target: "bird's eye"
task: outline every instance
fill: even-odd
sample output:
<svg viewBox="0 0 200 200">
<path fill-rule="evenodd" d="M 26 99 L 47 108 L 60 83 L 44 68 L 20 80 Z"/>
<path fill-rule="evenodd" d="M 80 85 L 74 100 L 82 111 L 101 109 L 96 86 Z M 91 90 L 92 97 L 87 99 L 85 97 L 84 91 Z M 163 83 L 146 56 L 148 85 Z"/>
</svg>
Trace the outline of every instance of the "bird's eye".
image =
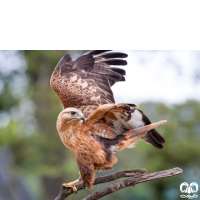
<svg viewBox="0 0 200 200">
<path fill-rule="evenodd" d="M 75 112 L 70 112 L 71 115 L 75 115 L 77 113 Z"/>
</svg>

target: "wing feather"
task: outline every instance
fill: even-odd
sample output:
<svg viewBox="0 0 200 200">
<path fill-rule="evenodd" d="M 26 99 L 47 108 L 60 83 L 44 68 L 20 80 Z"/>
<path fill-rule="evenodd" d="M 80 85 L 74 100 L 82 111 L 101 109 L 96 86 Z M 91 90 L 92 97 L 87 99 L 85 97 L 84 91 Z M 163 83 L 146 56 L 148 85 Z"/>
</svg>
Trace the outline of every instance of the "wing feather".
<svg viewBox="0 0 200 200">
<path fill-rule="evenodd" d="M 86 119 L 86 123 L 90 123 L 94 125 L 95 129 L 93 132 L 94 135 L 97 135 L 101 137 L 109 139 L 113 139 L 119 135 L 123 134 L 129 130 L 137 128 L 151 124 L 151 122 L 147 116 L 140 110 L 136 108 L 137 107 L 133 104 L 108 104 L 100 107 L 90 114 L 87 120 Z M 165 139 L 164 138 L 156 129 L 152 129 L 146 133 L 142 137 L 142 138 L 146 143 L 151 144 L 155 147 L 159 149 L 163 149 L 163 143 L 165 143 Z M 103 123 L 104 125 L 101 124 Z"/>
<path fill-rule="evenodd" d="M 72 59 L 70 55 L 69 54 L 65 54 L 67 55 L 63 56 L 57 65 L 58 68 L 62 67 L 65 63 L 70 63 L 68 64 L 72 63 Z"/>
<path fill-rule="evenodd" d="M 112 85 L 119 81 L 124 81 L 125 70 L 117 67 L 109 66 L 112 65 L 127 65 L 127 62 L 121 58 L 127 58 L 127 54 L 122 53 L 118 52 L 111 52 L 108 50 L 93 50 L 87 52 L 78 58 L 73 61 L 69 54 L 65 55 L 59 62 L 56 67 L 51 77 L 50 84 L 52 88 L 58 95 L 62 103 L 64 109 L 68 107 L 73 107 L 84 110 L 88 111 L 83 113 L 87 117 L 93 109 L 105 104 L 111 104 L 115 103 L 114 97 L 111 88 Z M 84 109 L 85 106 L 88 109 Z"/>
<path fill-rule="evenodd" d="M 95 56 L 96 55 L 106 52 L 110 51 L 112 50 L 91 50 L 87 52 L 82 55 L 86 55 L 90 54 Z"/>
<path fill-rule="evenodd" d="M 100 60 L 108 58 L 126 58 L 128 55 L 124 53 L 118 52 L 105 52 L 107 53 L 102 53 L 99 55 L 98 56 L 94 55 L 94 56 L 96 60 Z"/>
<path fill-rule="evenodd" d="M 89 125 L 89 124 L 93 124 L 95 129 L 94 128 L 93 134 L 106 138 L 111 139 L 115 138 L 116 136 L 124 133 L 129 130 L 124 124 L 123 121 L 127 121 L 129 120 L 131 116 L 131 112 L 133 112 L 135 105 L 133 104 L 105 104 L 107 105 L 103 105 L 90 114 L 88 118 L 85 123 Z"/>
</svg>

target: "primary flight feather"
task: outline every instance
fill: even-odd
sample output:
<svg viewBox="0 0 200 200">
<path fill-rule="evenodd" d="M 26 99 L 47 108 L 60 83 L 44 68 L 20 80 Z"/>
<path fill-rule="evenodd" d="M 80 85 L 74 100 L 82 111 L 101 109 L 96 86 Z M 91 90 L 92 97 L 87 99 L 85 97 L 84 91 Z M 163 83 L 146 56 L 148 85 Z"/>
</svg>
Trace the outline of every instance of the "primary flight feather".
<svg viewBox="0 0 200 200">
<path fill-rule="evenodd" d="M 92 188 L 96 170 L 107 170 L 112 169 L 112 165 L 116 163 L 117 159 L 113 154 L 125 148 L 131 148 L 140 137 L 148 144 L 152 145 L 158 149 L 162 149 L 165 139 L 154 128 L 166 121 L 162 121 L 152 124 L 148 118 L 133 104 L 115 104 L 113 93 L 111 88 L 116 82 L 125 81 L 125 70 L 112 65 L 128 65 L 125 59 L 128 55 L 124 53 L 105 50 L 93 50 L 87 52 L 73 61 L 69 54 L 65 55 L 58 63 L 51 77 L 50 84 L 52 88 L 58 95 L 63 105 L 63 111 L 59 114 L 57 122 L 57 129 L 61 139 L 65 146 L 75 153 L 80 173 L 80 177 L 78 180 L 68 184 L 63 185 L 67 187 L 72 187 L 76 192 L 75 184 L 82 180 L 87 187 Z"/>
</svg>

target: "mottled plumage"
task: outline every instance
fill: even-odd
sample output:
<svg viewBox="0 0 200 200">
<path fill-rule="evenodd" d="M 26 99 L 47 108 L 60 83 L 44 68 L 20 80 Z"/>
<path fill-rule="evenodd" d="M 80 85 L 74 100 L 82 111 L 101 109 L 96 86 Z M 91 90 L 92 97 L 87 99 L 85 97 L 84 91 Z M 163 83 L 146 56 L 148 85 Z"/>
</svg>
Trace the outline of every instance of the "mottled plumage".
<svg viewBox="0 0 200 200">
<path fill-rule="evenodd" d="M 116 163 L 117 159 L 113 154 L 125 148 L 131 148 L 137 140 L 142 137 L 146 143 L 151 144 L 158 149 L 162 149 L 165 140 L 154 128 L 166 121 L 163 121 L 152 124 L 148 118 L 133 104 L 116 104 L 110 87 L 119 81 L 124 81 L 125 70 L 117 67 L 113 67 L 113 65 L 125 65 L 128 63 L 122 59 L 128 56 L 124 53 L 112 52 L 105 50 L 95 50 L 87 52 L 73 61 L 68 53 L 61 59 L 57 65 L 51 77 L 50 83 L 52 88 L 58 95 L 62 103 L 64 109 L 59 115 L 57 123 L 57 129 L 62 141 L 66 147 L 75 153 L 80 172 L 81 177 L 87 187 L 92 188 L 95 174 L 95 170 L 107 170 L 112 169 L 112 165 Z M 84 119 L 83 115 L 85 116 L 86 120 Z"/>
</svg>

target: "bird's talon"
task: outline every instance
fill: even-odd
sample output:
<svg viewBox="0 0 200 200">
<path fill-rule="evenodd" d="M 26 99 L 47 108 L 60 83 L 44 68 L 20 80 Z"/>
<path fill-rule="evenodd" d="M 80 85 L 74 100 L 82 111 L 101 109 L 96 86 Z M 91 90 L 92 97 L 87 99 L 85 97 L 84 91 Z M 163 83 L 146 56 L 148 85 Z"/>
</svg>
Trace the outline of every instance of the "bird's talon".
<svg viewBox="0 0 200 200">
<path fill-rule="evenodd" d="M 67 188 L 72 188 L 75 194 L 77 194 L 77 189 L 74 185 L 78 182 L 72 182 L 70 183 L 66 184 L 68 183 L 63 183 L 62 185 Z"/>
<path fill-rule="evenodd" d="M 77 188 L 75 186 L 72 188 L 75 194 L 77 194 Z"/>
</svg>

